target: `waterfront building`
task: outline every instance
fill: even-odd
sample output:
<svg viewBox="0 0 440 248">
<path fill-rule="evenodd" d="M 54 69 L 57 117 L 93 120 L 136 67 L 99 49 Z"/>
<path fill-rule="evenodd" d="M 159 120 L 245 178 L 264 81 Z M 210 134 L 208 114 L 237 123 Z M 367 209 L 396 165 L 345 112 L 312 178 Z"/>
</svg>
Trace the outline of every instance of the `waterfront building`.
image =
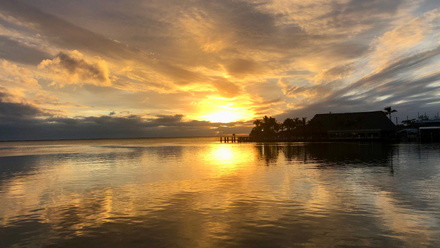
<svg viewBox="0 0 440 248">
<path fill-rule="evenodd" d="M 396 127 L 392 121 L 388 118 L 384 112 L 380 111 L 376 111 L 372 112 L 339 113 L 316 114 L 307 126 L 307 136 L 312 140 L 329 140 L 333 141 L 344 140 L 393 140 L 396 136 Z"/>
</svg>

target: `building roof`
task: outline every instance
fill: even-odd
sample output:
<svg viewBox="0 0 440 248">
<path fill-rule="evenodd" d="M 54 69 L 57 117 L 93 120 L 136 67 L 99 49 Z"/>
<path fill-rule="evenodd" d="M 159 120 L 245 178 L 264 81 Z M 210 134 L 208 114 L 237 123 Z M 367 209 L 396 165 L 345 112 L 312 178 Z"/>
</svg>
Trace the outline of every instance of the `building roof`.
<svg viewBox="0 0 440 248">
<path fill-rule="evenodd" d="M 312 132 L 344 131 L 365 130 L 372 130 L 391 131 L 395 130 L 395 126 L 392 121 L 388 118 L 384 112 L 380 111 L 375 111 L 373 112 L 340 113 L 318 114 L 313 117 L 309 124 L 309 127 Z"/>
</svg>

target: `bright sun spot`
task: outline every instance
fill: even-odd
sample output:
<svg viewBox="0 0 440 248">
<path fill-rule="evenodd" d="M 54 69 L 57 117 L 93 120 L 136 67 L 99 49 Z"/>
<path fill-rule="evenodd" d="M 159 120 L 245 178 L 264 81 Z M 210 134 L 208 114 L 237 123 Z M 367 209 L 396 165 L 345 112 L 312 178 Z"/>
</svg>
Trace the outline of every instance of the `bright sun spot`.
<svg viewBox="0 0 440 248">
<path fill-rule="evenodd" d="M 198 117 L 199 119 L 206 120 L 211 122 L 220 123 L 226 123 L 244 120 L 249 120 L 253 117 L 251 112 L 242 107 L 237 106 L 228 99 L 218 98 L 213 97 L 201 102 L 201 106 L 200 113 Z"/>
<path fill-rule="evenodd" d="M 203 116 L 203 118 L 211 122 L 215 122 L 226 123 L 240 120 L 242 117 L 239 113 L 235 113 L 231 111 L 221 111 L 215 113 Z"/>
</svg>

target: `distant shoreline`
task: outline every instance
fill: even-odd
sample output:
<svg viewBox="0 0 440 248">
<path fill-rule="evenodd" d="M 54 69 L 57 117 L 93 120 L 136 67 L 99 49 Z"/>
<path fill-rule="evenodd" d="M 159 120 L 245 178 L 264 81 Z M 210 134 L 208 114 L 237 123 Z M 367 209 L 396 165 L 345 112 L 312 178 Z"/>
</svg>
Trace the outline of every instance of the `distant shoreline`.
<svg viewBox="0 0 440 248">
<path fill-rule="evenodd" d="M 68 139 L 70 138 L 62 139 L 48 139 L 28 140 L 0 140 L 0 143 L 15 142 L 37 142 L 58 141 L 84 141 L 91 140 L 89 141 L 102 140 L 125 140 L 146 139 L 180 139 L 201 138 L 218 138 L 221 136 L 182 136 L 178 137 L 142 137 L 122 138 L 81 138 L 75 139 L 77 138 Z"/>
</svg>

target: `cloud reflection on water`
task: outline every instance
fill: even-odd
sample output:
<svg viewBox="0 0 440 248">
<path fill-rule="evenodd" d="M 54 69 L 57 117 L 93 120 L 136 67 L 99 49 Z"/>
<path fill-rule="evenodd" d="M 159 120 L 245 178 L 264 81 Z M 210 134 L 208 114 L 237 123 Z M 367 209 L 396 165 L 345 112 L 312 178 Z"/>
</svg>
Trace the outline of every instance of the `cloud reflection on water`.
<svg viewBox="0 0 440 248">
<path fill-rule="evenodd" d="M 213 144 L 207 145 L 188 144 L 175 146 L 131 146 L 125 149 L 105 150 L 101 153 L 51 154 L 32 156 L 25 160 L 20 157 L 0 157 L 1 163 L 7 159 L 12 163 L 27 162 L 22 167 L 32 166 L 30 170 L 17 171 L 6 177 L 1 177 L 0 188 L 1 245 L 8 246 L 14 244 L 36 244 L 62 246 L 83 246 L 110 245 L 115 246 L 200 247 L 223 246 L 232 247 L 255 246 L 319 246 L 324 244 L 366 246 L 405 246 L 438 244 L 439 224 L 435 220 L 439 213 L 440 201 L 433 195 L 417 195 L 424 190 L 418 186 L 425 178 L 420 173 L 412 177 L 410 164 L 419 161 L 417 154 L 401 154 L 408 149 L 404 146 L 375 148 L 362 145 L 356 147 L 340 149 L 331 145 L 303 144 Z M 347 158 L 339 156 L 336 151 L 357 151 L 361 153 Z M 395 175 L 389 173 L 390 159 L 394 161 Z M 425 167 L 436 168 L 434 163 L 425 163 Z M 431 159 L 439 155 L 431 152 Z M 438 176 L 438 170 L 429 170 Z M 422 200 L 426 205 L 417 205 Z M 439 191 L 438 186 L 430 189 Z"/>
</svg>

